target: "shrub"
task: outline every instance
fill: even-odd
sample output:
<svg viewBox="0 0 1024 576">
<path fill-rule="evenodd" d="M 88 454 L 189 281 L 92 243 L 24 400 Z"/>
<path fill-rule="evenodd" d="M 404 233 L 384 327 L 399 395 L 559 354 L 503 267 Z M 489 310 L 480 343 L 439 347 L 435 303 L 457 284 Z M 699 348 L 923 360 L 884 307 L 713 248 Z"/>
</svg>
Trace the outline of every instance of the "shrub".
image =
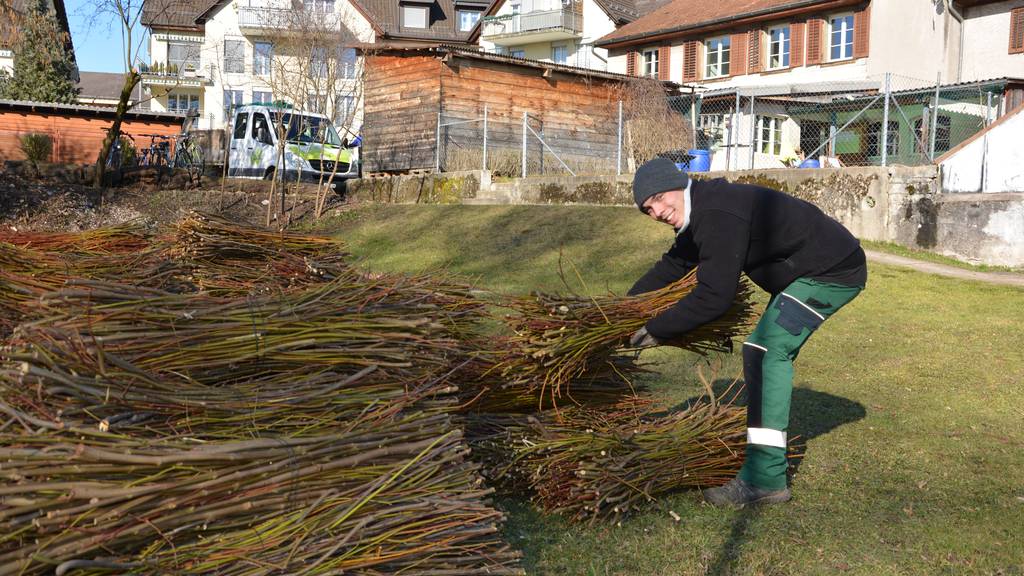
<svg viewBox="0 0 1024 576">
<path fill-rule="evenodd" d="M 49 161 L 52 151 L 53 143 L 50 135 L 42 133 L 29 133 L 20 137 L 20 148 L 30 162 L 34 164 Z"/>
</svg>

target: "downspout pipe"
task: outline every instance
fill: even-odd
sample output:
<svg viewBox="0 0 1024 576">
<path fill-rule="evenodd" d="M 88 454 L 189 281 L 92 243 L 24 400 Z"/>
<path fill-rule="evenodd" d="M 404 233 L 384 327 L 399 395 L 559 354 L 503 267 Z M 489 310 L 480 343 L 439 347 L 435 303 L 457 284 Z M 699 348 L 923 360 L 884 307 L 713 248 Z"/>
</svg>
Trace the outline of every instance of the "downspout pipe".
<svg viewBox="0 0 1024 576">
<path fill-rule="evenodd" d="M 960 25 L 959 34 L 959 43 L 956 76 L 956 82 L 958 83 L 962 81 L 962 71 L 964 40 L 964 18 L 962 13 L 958 12 L 954 5 L 954 0 L 945 0 L 945 4 L 949 12 Z"/>
</svg>

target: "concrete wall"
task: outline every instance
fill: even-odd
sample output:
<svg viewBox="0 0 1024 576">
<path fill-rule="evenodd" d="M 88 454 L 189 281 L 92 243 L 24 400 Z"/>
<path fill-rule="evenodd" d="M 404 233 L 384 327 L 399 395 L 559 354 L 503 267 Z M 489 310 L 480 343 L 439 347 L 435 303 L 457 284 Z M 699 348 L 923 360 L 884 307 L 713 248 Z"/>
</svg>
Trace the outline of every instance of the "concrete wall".
<svg viewBox="0 0 1024 576">
<path fill-rule="evenodd" d="M 953 193 L 983 193 L 1024 192 L 1024 148 L 1021 144 L 1021 136 L 1024 132 L 1024 111 L 1020 107 L 1015 112 L 1003 118 L 984 132 L 939 159 L 942 170 L 943 191 Z"/>
<path fill-rule="evenodd" d="M 998 2 L 967 9 L 964 15 L 964 47 L 961 81 L 974 81 L 1007 76 L 1016 77 L 1024 75 L 1024 54 L 1009 54 L 1010 9 L 1024 7 L 1024 0 L 1010 0 L 1002 2 Z"/>
<path fill-rule="evenodd" d="M 692 175 L 701 179 L 723 177 L 731 181 L 771 187 L 816 204 L 862 239 L 891 242 L 910 247 L 930 250 L 970 262 L 1009 266 L 1024 266 L 1024 193 L 1006 194 L 941 194 L 938 167 L 898 167 L 857 167 L 838 169 L 780 169 Z M 356 200 L 407 203 L 524 204 L 587 204 L 632 206 L 631 174 L 581 177 L 547 176 L 491 182 L 489 173 L 477 171 L 427 176 L 401 176 L 382 179 L 350 181 L 348 191 Z"/>
</svg>

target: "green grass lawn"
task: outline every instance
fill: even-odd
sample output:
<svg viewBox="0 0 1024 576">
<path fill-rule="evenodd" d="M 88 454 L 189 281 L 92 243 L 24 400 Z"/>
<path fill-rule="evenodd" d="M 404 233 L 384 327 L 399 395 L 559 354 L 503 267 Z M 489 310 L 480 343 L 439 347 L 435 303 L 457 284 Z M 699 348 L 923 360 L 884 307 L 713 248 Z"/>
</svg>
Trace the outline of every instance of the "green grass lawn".
<svg viewBox="0 0 1024 576">
<path fill-rule="evenodd" d="M 653 504 L 648 512 L 613 526 L 580 527 L 534 511 L 527 502 L 505 497 L 497 503 L 509 513 L 505 536 L 524 552 L 527 573 L 569 575 L 826 574 L 902 575 L 973 574 L 1024 575 L 1024 327 L 1024 290 L 955 280 L 872 264 L 868 289 L 824 325 L 805 347 L 797 363 L 791 431 L 806 440 L 806 453 L 793 478 L 794 501 L 786 505 L 738 512 L 705 506 L 696 492 L 679 493 Z M 571 266 L 579 270 L 591 292 L 610 290 L 621 293 L 670 245 L 671 231 L 624 207 L 569 207 L 384 206 L 361 209 L 322 223 L 323 229 L 344 238 L 373 270 L 412 271 L 442 267 L 471 277 L 479 286 L 501 291 L 564 290 L 558 271 L 560 257 L 573 290 L 582 291 Z M 647 382 L 665 402 L 675 402 L 700 393 L 693 371 L 695 358 L 676 350 L 645 351 L 645 360 L 657 363 Z M 726 356 L 719 377 L 724 379 L 739 372 L 739 355 Z"/>
</svg>

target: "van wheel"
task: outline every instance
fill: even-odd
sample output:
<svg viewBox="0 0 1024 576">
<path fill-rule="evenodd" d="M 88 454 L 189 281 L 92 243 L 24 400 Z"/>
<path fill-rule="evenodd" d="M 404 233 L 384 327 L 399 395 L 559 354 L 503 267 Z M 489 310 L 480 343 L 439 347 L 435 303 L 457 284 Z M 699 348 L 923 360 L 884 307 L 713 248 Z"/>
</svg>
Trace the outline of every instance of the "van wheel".
<svg viewBox="0 0 1024 576">
<path fill-rule="evenodd" d="M 269 181 L 273 180 L 274 176 L 275 170 L 272 166 L 266 170 L 266 171 L 263 178 L 264 180 Z"/>
</svg>

